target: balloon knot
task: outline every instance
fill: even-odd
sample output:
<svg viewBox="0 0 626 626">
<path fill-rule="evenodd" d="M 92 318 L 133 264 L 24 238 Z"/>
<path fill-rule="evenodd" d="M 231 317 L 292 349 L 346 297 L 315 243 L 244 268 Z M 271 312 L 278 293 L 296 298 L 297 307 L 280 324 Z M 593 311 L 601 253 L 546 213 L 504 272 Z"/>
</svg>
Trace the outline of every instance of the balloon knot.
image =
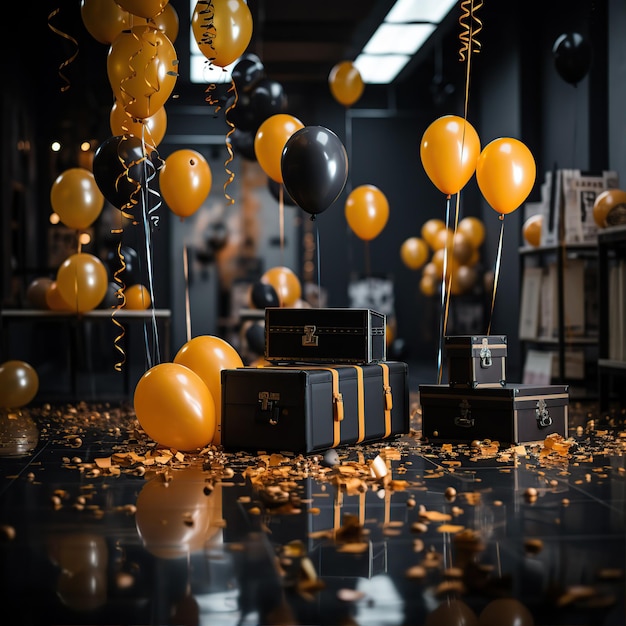
<svg viewBox="0 0 626 626">
<path fill-rule="evenodd" d="M 315 221 L 316 219 L 316 215 L 314 214 L 312 214 L 310 218 L 310 221 Z"/>
<path fill-rule="evenodd" d="M 502 221 L 504 221 L 505 215 L 503 214 L 499 214 L 498 219 Z"/>
</svg>

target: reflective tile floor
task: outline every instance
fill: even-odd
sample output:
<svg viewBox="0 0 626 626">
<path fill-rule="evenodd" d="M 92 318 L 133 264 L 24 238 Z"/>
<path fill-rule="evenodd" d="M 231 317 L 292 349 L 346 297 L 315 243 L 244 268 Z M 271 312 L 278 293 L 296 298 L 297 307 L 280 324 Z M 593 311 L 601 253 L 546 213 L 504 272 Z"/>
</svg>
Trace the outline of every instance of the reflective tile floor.
<svg viewBox="0 0 626 626">
<path fill-rule="evenodd" d="M 128 407 L 103 404 L 32 407 L 10 423 L 2 414 L 0 470 L 0 623 L 13 625 L 178 624 L 189 626 L 315 625 L 510 626 L 551 625 L 625 626 L 626 546 L 626 432 L 622 413 L 596 414 L 586 406 L 572 406 L 569 438 L 546 445 L 546 441 L 514 449 L 498 449 L 487 441 L 469 445 L 431 445 L 421 440 L 419 399 L 412 398 L 412 432 L 396 440 L 311 455 L 226 453 L 213 447 L 194 455 L 173 454 L 148 440 Z"/>
</svg>

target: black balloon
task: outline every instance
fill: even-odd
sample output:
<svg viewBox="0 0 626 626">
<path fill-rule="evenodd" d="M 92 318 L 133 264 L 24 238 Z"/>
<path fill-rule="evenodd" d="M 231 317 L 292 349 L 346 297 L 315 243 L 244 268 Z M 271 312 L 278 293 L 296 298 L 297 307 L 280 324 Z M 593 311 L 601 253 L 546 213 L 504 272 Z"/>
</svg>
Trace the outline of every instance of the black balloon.
<svg viewBox="0 0 626 626">
<path fill-rule="evenodd" d="M 575 85 L 583 79 L 587 74 L 591 66 L 592 58 L 592 49 L 590 43 L 579 33 L 571 32 L 560 35 L 556 40 L 552 50 L 556 70 L 565 81 L 571 84 Z"/>
<path fill-rule="evenodd" d="M 228 120 L 239 130 L 256 133 L 261 124 L 268 118 L 276 114 L 285 112 L 287 107 L 287 98 L 282 85 L 276 81 L 268 79 L 261 79 L 250 91 L 238 94 L 236 104 L 234 93 L 229 98 L 226 105 Z"/>
<path fill-rule="evenodd" d="M 245 53 L 232 69 L 231 76 L 239 93 L 252 89 L 261 79 L 265 77 L 265 69 L 260 59 L 257 55 L 250 53 Z"/>
<path fill-rule="evenodd" d="M 283 191 L 283 204 L 291 206 L 297 206 L 296 202 L 291 197 L 283 184 L 273 180 L 272 178 L 268 177 L 268 188 L 271 194 L 275 199 L 276 201 L 280 202 L 280 192 L 281 186 Z"/>
<path fill-rule="evenodd" d="M 348 174 L 348 160 L 345 148 L 335 133 L 322 126 L 306 126 L 294 133 L 287 141 L 283 150 L 281 160 L 281 170 L 284 184 L 289 194 L 302 209 L 313 216 L 324 211 L 339 197 L 345 186 Z"/>
<path fill-rule="evenodd" d="M 264 326 L 260 323 L 252 323 L 246 331 L 245 336 L 248 346 L 253 352 L 259 355 L 264 355 L 265 349 L 265 333 Z"/>
<path fill-rule="evenodd" d="M 240 155 L 244 158 L 253 162 L 257 161 L 255 150 L 254 148 L 255 134 L 251 132 L 243 131 L 237 128 L 235 128 L 229 136 L 230 142 L 233 148 L 233 152 Z"/>
<path fill-rule="evenodd" d="M 132 213 L 131 198 L 140 203 L 142 197 L 141 190 L 147 180 L 154 176 L 162 163 L 156 151 L 152 151 L 147 159 L 144 152 L 144 145 L 140 138 L 132 136 L 113 136 L 103 142 L 95 151 L 93 161 L 93 173 L 96 184 L 106 199 L 118 209 L 128 211 Z"/>
<path fill-rule="evenodd" d="M 272 285 L 260 281 L 256 281 L 251 287 L 250 296 L 251 303 L 255 309 L 264 309 L 267 307 L 277 307 L 281 304 L 277 293 L 275 289 Z"/>
<path fill-rule="evenodd" d="M 121 246 L 119 250 L 111 250 L 107 255 L 106 260 L 106 264 L 110 278 L 113 282 L 117 279 L 121 280 L 125 286 L 130 286 L 136 284 L 142 283 L 142 277 L 140 265 L 139 256 L 135 249 L 129 246 Z"/>
</svg>

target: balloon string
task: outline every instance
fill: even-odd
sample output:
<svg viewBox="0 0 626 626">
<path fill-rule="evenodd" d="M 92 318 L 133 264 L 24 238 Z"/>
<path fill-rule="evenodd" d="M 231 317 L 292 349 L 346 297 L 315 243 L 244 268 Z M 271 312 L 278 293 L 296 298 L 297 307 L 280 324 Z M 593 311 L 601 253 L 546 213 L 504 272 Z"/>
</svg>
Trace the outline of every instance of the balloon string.
<svg viewBox="0 0 626 626">
<path fill-rule="evenodd" d="M 454 234 L 456 234 L 458 227 L 458 221 L 460 209 L 460 192 L 456 194 L 455 211 L 453 235 L 451 242 L 446 241 L 446 246 L 444 252 L 444 263 L 447 263 L 447 258 L 453 249 L 454 243 Z M 446 301 L 442 335 L 445 337 L 447 333 L 447 327 L 449 316 L 449 306 L 453 269 L 451 266 L 447 276 L 448 285 L 447 283 L 447 296 Z M 444 277 L 446 277 L 445 270 L 444 272 Z"/>
<path fill-rule="evenodd" d="M 61 92 L 67 91 L 70 87 L 70 82 L 63 72 L 64 68 L 74 62 L 78 55 L 79 48 L 78 41 L 73 37 L 54 27 L 51 21 L 60 11 L 60 9 L 56 7 L 48 16 L 48 26 L 54 33 L 70 41 L 75 47 L 75 51 L 65 60 L 59 65 L 58 72 L 59 77 L 65 84 L 61 86 Z"/>
<path fill-rule="evenodd" d="M 316 237 L 316 245 L 317 267 L 317 275 L 318 293 L 318 297 L 317 299 L 319 308 L 321 299 L 321 261 L 320 244 L 320 240 L 319 229 L 317 223 L 315 223 Z"/>
<path fill-rule="evenodd" d="M 228 155 L 224 163 L 225 170 L 228 176 L 223 186 L 224 191 L 224 195 L 228 202 L 228 205 L 234 205 L 234 200 L 227 192 L 228 186 L 233 182 L 235 177 L 234 172 L 230 170 L 228 166 L 234 159 L 234 154 L 230 138 L 236 129 L 234 124 L 228 119 L 228 113 L 238 104 L 238 94 L 235 82 L 232 78 L 229 91 L 233 91 L 235 95 L 232 103 L 225 111 L 225 121 L 230 127 L 226 135 L 226 144 Z"/>
<path fill-rule="evenodd" d="M 491 331 L 491 327 L 496 295 L 497 288 L 500 270 L 503 238 L 504 226 L 504 216 L 502 213 L 499 217 L 502 223 L 500 231 L 494 274 L 494 279 L 491 304 L 490 317 L 487 331 L 487 335 L 489 335 Z"/>
<path fill-rule="evenodd" d="M 185 301 L 186 321 L 186 325 L 187 341 L 191 341 L 191 324 L 190 307 L 189 286 L 188 255 L 187 246 L 185 243 L 183 246 L 183 264 L 185 283 Z"/>
<path fill-rule="evenodd" d="M 438 374 L 438 384 L 441 384 L 442 378 L 443 358 L 442 360 L 443 350 L 443 342 L 447 324 L 447 317 L 448 305 L 447 301 L 448 297 L 448 291 L 446 285 L 446 279 L 448 259 L 448 251 L 449 247 L 446 242 L 444 249 L 443 262 L 443 276 L 441 284 L 441 302 L 440 325 L 438 352 L 437 360 Z M 450 217 L 450 197 L 448 194 L 446 201 L 446 229 L 449 229 Z"/>
<path fill-rule="evenodd" d="M 279 223 L 280 251 L 281 265 L 284 265 L 284 197 L 283 184 L 280 184 L 279 189 Z"/>
</svg>

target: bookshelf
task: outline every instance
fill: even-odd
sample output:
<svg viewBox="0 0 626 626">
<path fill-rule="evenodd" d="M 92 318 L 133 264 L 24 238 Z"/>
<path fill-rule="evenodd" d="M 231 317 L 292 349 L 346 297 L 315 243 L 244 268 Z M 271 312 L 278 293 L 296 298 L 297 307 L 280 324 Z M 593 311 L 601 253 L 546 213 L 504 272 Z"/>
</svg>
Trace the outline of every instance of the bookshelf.
<svg viewBox="0 0 626 626">
<path fill-rule="evenodd" d="M 598 233 L 598 274 L 599 325 L 598 382 L 598 390 L 600 410 L 607 410 L 613 397 L 617 396 L 622 406 L 626 400 L 626 390 L 624 385 L 619 383 L 626 379 L 626 225 L 607 227 Z"/>
</svg>

